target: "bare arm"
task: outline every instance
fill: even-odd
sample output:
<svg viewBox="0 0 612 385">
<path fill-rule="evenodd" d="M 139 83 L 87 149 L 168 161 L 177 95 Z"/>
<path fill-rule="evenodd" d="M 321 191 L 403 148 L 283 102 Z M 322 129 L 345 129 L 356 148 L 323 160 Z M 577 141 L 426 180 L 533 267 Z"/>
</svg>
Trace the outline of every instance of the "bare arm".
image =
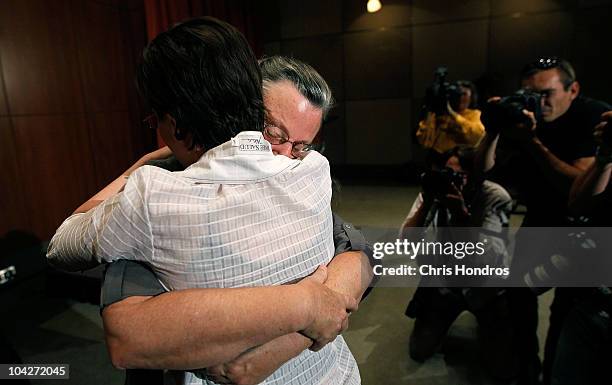
<svg viewBox="0 0 612 385">
<path fill-rule="evenodd" d="M 592 165 L 595 159 L 594 157 L 586 157 L 578 159 L 570 164 L 563 161 L 557 157 L 537 138 L 533 138 L 533 140 L 527 142 L 525 146 L 527 150 L 532 156 L 542 172 L 548 180 L 559 192 L 566 193 L 568 192 L 574 180 Z"/>
<path fill-rule="evenodd" d="M 494 167 L 495 163 L 495 154 L 497 147 L 499 139 L 499 134 L 495 133 L 487 132 L 477 148 L 475 171 L 479 174 L 484 173 L 490 171 Z"/>
<path fill-rule="evenodd" d="M 424 227 L 427 216 L 433 205 L 433 198 L 429 196 L 429 194 L 422 192 L 417 198 L 412 207 L 409 214 L 408 214 L 400 228 L 400 238 L 408 237 L 408 231 L 413 228 Z"/>
<path fill-rule="evenodd" d="M 327 278 L 326 268 L 320 268 L 315 274 L 294 285 L 239 289 L 195 289 L 165 293 L 155 297 L 131 297 L 109 306 L 102 312 L 108 348 L 114 365 L 123 368 L 160 368 L 185 370 L 213 366 L 233 359 L 243 352 L 281 336 L 298 331 L 324 345 L 335 338 L 342 329 L 347 317 L 346 310 L 356 310 L 356 300 L 329 290 L 322 284 Z"/>
<path fill-rule="evenodd" d="M 523 113 L 530 118 L 531 122 L 527 121 L 502 129 L 505 137 L 515 142 L 530 155 L 547 180 L 561 193 L 566 194 L 569 190 L 574 179 L 587 169 L 594 161 L 594 157 L 587 157 L 576 159 L 570 164 L 560 159 L 547 148 L 535 135 L 536 120 L 533 113 L 524 109 Z M 476 160 L 476 170 L 488 171 L 495 165 L 495 152 L 499 138 L 499 128 L 495 128 L 492 132 L 487 134 L 481 143 L 478 150 Z"/>
<path fill-rule="evenodd" d="M 602 164 L 595 161 L 587 171 L 575 179 L 570 192 L 569 205 L 571 212 L 577 214 L 584 214 L 589 212 L 596 206 L 597 200 L 595 197 L 604 191 L 610 182 L 610 178 L 612 170 L 612 163 Z"/>
<path fill-rule="evenodd" d="M 372 280 L 373 274 L 368 257 L 362 251 L 347 251 L 334 257 L 328 266 L 328 279 L 325 284 L 328 288 L 351 297 L 359 301 Z"/>
<path fill-rule="evenodd" d="M 610 124 L 612 117 L 612 112 L 607 112 L 602 115 L 602 122 L 596 126 L 594 134 L 596 141 L 599 145 L 595 162 L 582 174 L 575 179 L 570 192 L 569 202 L 570 210 L 576 214 L 581 214 L 590 212 L 598 203 L 598 198 L 607 188 L 609 184 L 612 171 L 612 130 Z"/>
<path fill-rule="evenodd" d="M 476 179 L 484 179 L 483 174 L 491 170 L 495 164 L 495 155 L 499 138 L 500 132 L 503 128 L 496 126 L 500 123 L 496 119 L 492 119 L 491 107 L 496 103 L 498 103 L 501 99 L 500 97 L 496 96 L 488 99 L 487 104 L 481 115 L 481 121 L 485 129 L 485 134 L 477 148 L 474 169 Z"/>
</svg>

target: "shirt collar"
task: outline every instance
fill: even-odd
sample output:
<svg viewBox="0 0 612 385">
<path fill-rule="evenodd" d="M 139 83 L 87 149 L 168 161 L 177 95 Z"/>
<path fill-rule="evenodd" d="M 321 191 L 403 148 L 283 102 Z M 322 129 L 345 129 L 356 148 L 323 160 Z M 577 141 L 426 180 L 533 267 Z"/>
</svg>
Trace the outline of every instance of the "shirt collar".
<svg viewBox="0 0 612 385">
<path fill-rule="evenodd" d="M 242 131 L 230 140 L 206 152 L 199 160 L 184 171 L 183 175 L 198 182 L 205 183 L 214 183 L 239 184 L 264 180 L 276 175 L 289 168 L 297 166 L 301 161 L 297 159 L 291 159 L 283 155 L 276 156 L 272 153 L 271 144 L 264 139 L 262 133 L 257 131 Z"/>
</svg>

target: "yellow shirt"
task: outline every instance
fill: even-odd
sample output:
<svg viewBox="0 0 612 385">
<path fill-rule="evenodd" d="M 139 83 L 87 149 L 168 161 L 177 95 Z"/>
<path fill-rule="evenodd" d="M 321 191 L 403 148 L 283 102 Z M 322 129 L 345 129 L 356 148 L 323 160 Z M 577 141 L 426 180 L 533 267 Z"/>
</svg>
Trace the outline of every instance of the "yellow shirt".
<svg viewBox="0 0 612 385">
<path fill-rule="evenodd" d="M 466 109 L 460 113 L 452 112 L 447 115 L 437 116 L 432 112 L 428 112 L 425 119 L 420 121 L 416 135 L 418 142 L 425 148 L 431 148 L 440 153 L 443 153 L 459 145 L 463 145 L 473 147 L 477 146 L 484 135 L 485 131 L 484 126 L 480 120 L 481 111 L 476 109 Z"/>
</svg>

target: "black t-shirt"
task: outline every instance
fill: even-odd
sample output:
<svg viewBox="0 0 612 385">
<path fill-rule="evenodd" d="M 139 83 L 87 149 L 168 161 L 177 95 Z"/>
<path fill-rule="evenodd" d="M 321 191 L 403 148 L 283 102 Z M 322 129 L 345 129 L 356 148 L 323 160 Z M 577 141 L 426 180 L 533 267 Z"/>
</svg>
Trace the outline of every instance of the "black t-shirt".
<svg viewBox="0 0 612 385">
<path fill-rule="evenodd" d="M 523 226 L 567 226 L 569 190 L 561 193 L 551 184 L 533 158 L 528 154 L 522 151 L 515 151 L 502 169 L 496 172 L 502 176 L 500 180 L 501 184 L 509 183 L 515 187 L 528 209 Z M 602 113 L 612 109 L 609 105 L 603 102 L 580 96 L 574 100 L 566 113 L 552 122 L 539 122 L 536 131 L 537 138 L 559 159 L 569 164 L 581 158 L 594 156 L 596 147 L 593 137 L 593 129 L 600 119 Z"/>
<path fill-rule="evenodd" d="M 560 159 L 569 163 L 581 158 L 594 156 L 595 150 L 595 144 L 593 138 L 593 129 L 601 120 L 601 114 L 612 109 L 607 103 L 584 97 L 578 96 L 574 101 L 566 113 L 552 122 L 541 122 L 536 130 L 537 136 L 548 149 Z"/>
</svg>

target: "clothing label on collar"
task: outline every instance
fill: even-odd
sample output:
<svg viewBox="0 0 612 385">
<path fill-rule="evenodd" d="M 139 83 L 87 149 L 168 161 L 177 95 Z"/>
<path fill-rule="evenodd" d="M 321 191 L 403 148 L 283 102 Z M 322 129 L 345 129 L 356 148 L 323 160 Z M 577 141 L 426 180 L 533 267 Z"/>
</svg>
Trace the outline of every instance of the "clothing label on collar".
<svg viewBox="0 0 612 385">
<path fill-rule="evenodd" d="M 271 148 L 270 143 L 266 141 L 260 133 L 254 134 L 246 134 L 242 133 L 235 137 L 231 141 L 233 146 L 238 154 L 267 154 L 271 152 Z"/>
</svg>

